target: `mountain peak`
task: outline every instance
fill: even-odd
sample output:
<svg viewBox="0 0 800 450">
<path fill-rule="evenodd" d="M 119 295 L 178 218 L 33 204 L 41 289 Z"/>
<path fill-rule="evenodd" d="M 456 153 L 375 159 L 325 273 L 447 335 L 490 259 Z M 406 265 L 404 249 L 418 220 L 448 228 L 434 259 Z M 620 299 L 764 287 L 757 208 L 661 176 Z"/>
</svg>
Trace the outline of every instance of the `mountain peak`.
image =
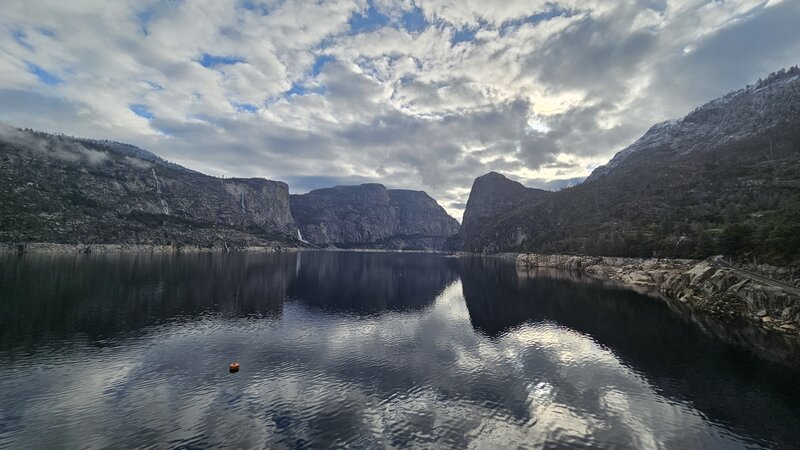
<svg viewBox="0 0 800 450">
<path fill-rule="evenodd" d="M 638 140 L 618 153 L 605 165 L 596 168 L 586 181 L 592 181 L 602 176 L 612 173 L 617 167 L 626 163 L 632 156 L 650 153 L 654 151 L 667 149 L 679 155 L 700 151 L 708 151 L 765 131 L 780 124 L 797 119 L 800 113 L 796 106 L 800 101 L 800 68 L 795 67 L 772 73 L 766 79 L 713 100 L 697 108 L 681 119 L 661 122 L 653 126 Z"/>
<path fill-rule="evenodd" d="M 510 179 L 499 173 L 493 171 L 475 179 L 468 199 L 463 218 L 463 225 L 468 226 L 481 218 L 494 216 L 500 212 L 515 207 L 528 200 L 536 199 L 551 193 L 540 189 L 529 188 L 518 182 Z"/>
</svg>

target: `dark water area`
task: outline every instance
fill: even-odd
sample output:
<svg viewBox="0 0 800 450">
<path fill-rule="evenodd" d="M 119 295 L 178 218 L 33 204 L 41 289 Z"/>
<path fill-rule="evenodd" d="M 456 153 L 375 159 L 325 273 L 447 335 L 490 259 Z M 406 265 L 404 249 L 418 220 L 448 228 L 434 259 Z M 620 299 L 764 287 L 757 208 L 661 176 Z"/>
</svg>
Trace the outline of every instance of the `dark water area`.
<svg viewBox="0 0 800 450">
<path fill-rule="evenodd" d="M 32 255 L 0 257 L 0 448 L 338 448 L 800 448 L 800 370 L 736 343 L 741 333 L 718 326 L 713 332 L 668 302 L 565 272 L 518 272 L 513 264 L 490 258 L 458 258 L 424 254 L 314 252 L 293 254 L 104 255 Z M 234 360 L 242 364 L 240 373 L 228 374 L 228 364 Z M 784 360 L 792 360 L 792 348 L 783 351 Z"/>
</svg>

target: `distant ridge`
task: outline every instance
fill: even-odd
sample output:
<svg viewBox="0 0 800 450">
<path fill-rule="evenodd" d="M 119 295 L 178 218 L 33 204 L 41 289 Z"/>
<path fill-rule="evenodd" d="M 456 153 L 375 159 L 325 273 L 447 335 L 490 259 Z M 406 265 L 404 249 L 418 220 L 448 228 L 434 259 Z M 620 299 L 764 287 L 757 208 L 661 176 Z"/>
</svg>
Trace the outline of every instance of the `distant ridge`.
<svg viewBox="0 0 800 450">
<path fill-rule="evenodd" d="M 398 189 L 389 189 L 378 183 L 369 183 L 353 186 L 337 186 L 330 188 L 318 189 L 302 195 L 290 195 L 292 213 L 305 240 L 320 246 L 355 247 L 438 250 L 443 248 L 446 240 L 457 233 L 459 225 L 435 200 L 422 191 Z"/>
<path fill-rule="evenodd" d="M 446 240 L 458 231 L 458 223 L 432 198 L 422 191 L 397 189 L 389 190 L 377 183 L 321 189 L 302 195 L 293 195 L 291 205 L 287 183 L 256 178 L 215 178 L 180 166 L 136 146 L 113 141 L 71 137 L 0 125 L 0 201 L 0 243 L 10 244 L 41 243 L 70 244 L 124 244 L 229 249 L 261 246 L 334 245 L 346 247 L 436 250 L 443 248 Z M 292 209 L 300 219 L 297 227 Z"/>
<path fill-rule="evenodd" d="M 296 242 L 296 227 L 290 212 L 288 187 L 285 183 L 261 179 L 215 178 L 184 168 L 137 147 L 116 142 L 77 138 L 3 126 L 0 130 L 0 194 L 0 243 L 23 244 L 33 242 L 65 244 L 126 244 L 228 249 L 240 247 L 283 245 Z"/>
</svg>

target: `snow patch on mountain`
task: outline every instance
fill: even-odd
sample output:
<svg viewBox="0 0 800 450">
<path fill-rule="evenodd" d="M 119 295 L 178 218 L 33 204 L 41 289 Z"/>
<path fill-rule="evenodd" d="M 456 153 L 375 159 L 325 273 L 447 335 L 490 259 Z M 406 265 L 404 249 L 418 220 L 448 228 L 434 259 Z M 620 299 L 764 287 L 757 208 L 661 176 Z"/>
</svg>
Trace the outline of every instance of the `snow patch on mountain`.
<svg viewBox="0 0 800 450">
<path fill-rule="evenodd" d="M 699 151 L 710 150 L 764 131 L 787 120 L 800 116 L 800 68 L 794 67 L 774 73 L 765 79 L 709 102 L 693 111 L 682 119 L 662 122 L 653 126 L 638 140 L 631 145 L 617 153 L 607 164 L 596 168 L 587 179 L 587 182 L 610 173 L 633 155 L 651 151 L 668 149 L 678 155 Z"/>
</svg>

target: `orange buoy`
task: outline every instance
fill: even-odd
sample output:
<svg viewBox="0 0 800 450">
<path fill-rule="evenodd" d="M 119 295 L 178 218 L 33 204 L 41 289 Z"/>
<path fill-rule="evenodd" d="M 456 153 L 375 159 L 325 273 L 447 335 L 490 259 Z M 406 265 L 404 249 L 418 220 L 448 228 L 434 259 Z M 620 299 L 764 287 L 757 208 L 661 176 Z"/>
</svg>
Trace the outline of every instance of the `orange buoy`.
<svg viewBox="0 0 800 450">
<path fill-rule="evenodd" d="M 240 366 L 238 362 L 232 362 L 229 367 L 229 371 L 230 373 L 234 373 L 239 371 Z"/>
</svg>

